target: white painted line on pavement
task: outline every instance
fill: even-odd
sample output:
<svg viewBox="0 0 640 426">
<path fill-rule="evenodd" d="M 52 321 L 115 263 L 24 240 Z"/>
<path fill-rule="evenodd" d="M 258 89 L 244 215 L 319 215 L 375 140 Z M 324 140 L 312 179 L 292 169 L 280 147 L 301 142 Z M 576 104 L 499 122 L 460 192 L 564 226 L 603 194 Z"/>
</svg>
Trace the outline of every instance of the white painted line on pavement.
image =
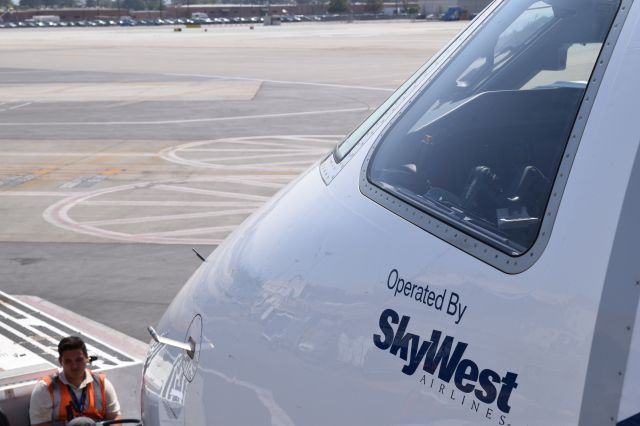
<svg viewBox="0 0 640 426">
<path fill-rule="evenodd" d="M 234 202 L 214 201 L 208 202 L 186 201 L 84 201 L 78 204 L 84 206 L 101 206 L 110 207 L 108 206 L 119 207 L 125 206 L 134 207 L 237 207 L 252 207 L 256 208 L 261 206 L 263 202 L 253 202 L 249 201 L 241 202 Z M 283 186 L 282 184 L 277 187 Z"/>
<path fill-rule="evenodd" d="M 207 233 L 224 232 L 228 232 L 232 231 L 236 229 L 238 225 L 227 225 L 225 226 L 221 226 L 207 227 L 186 229 L 171 231 L 144 234 L 137 234 L 138 236 L 151 237 L 165 237 L 176 236 L 197 235 L 201 235 Z"/>
<path fill-rule="evenodd" d="M 204 162 L 217 161 L 242 160 L 257 160 L 269 158 L 295 157 L 306 156 L 312 156 L 313 158 L 304 162 L 308 163 L 315 160 L 319 156 L 326 153 L 325 149 L 312 151 L 311 150 L 292 153 L 282 153 L 272 154 L 252 155 L 226 156 L 211 157 L 209 158 L 199 158 L 198 161 Z M 256 162 L 257 165 L 268 164 L 272 164 L 270 163 Z M 247 151 L 253 152 L 251 149 Z"/>
<path fill-rule="evenodd" d="M 269 136 L 239 137 L 193 142 L 165 149 L 160 152 L 160 156 L 165 160 L 187 166 L 223 170 L 244 170 L 277 171 L 283 173 L 298 173 L 304 170 L 322 156 L 327 155 L 327 148 L 335 146 L 344 135 L 273 135 Z M 204 150 L 215 150 L 223 149 L 227 152 L 231 152 L 235 149 L 238 155 L 233 157 L 205 158 L 185 158 L 184 154 Z M 278 155 L 247 155 L 256 152 L 264 152 L 271 147 L 276 148 L 272 151 L 278 151 L 286 149 L 295 149 L 300 151 Z M 260 161 L 268 158 L 299 157 L 304 156 L 308 159 L 292 162 L 264 162 Z M 228 164 L 226 163 L 239 160 L 258 160 L 256 161 L 244 161 L 239 164 Z M 317 145 L 324 144 L 325 148 Z M 224 148 L 215 148 L 220 145 Z"/>
<path fill-rule="evenodd" d="M 66 230 L 97 237 L 137 243 L 180 244 L 196 245 L 200 244 L 217 245 L 224 241 L 227 233 L 235 229 L 245 217 L 252 213 L 271 197 L 251 194 L 235 193 L 178 186 L 207 182 L 233 182 L 237 184 L 278 189 L 282 186 L 278 181 L 282 180 L 288 182 L 292 177 L 273 175 L 240 175 L 239 177 L 229 176 L 197 178 L 184 181 L 157 181 L 131 184 L 74 194 L 49 206 L 43 213 L 43 218 L 53 225 Z M 157 206 L 158 200 L 96 200 L 94 198 L 108 196 L 130 190 L 155 190 L 176 191 L 180 193 L 218 197 L 229 197 L 231 201 L 207 201 L 207 203 L 228 203 L 224 205 L 215 205 L 211 207 L 232 208 L 233 211 L 202 212 L 190 213 L 160 217 L 151 217 L 151 220 L 177 220 L 185 218 L 215 216 L 236 217 L 238 223 L 199 229 L 175 229 L 146 234 L 135 234 L 102 228 L 98 225 L 136 223 L 147 222 L 149 218 L 123 218 L 119 216 L 122 220 L 107 218 L 102 220 L 87 222 L 77 221 L 69 215 L 76 206 L 94 206 L 98 209 L 105 205 L 133 205 L 150 203 Z M 163 202 L 170 207 L 194 205 L 201 202 L 174 200 L 163 196 Z M 265 183 L 264 179 L 273 180 Z"/>
<path fill-rule="evenodd" d="M 268 196 L 264 196 L 248 194 L 244 194 L 233 192 L 210 190 L 188 187 L 183 187 L 172 185 L 161 185 L 154 185 L 154 189 L 157 189 L 169 191 L 174 191 L 193 194 L 214 196 L 229 197 L 236 199 L 242 199 L 252 201 L 260 201 L 265 202 L 271 198 Z"/>
<path fill-rule="evenodd" d="M 389 92 L 393 92 L 397 89 L 384 88 L 368 86 L 349 85 L 333 83 L 304 82 L 298 81 L 274 80 L 254 78 L 238 77 L 234 77 L 218 75 L 194 74 L 189 74 L 167 73 L 166 76 L 194 77 L 207 78 L 221 80 L 257 81 L 256 82 L 279 84 L 324 87 L 364 90 Z"/>
<path fill-rule="evenodd" d="M 291 166 L 300 165 L 304 169 L 308 168 L 312 164 L 318 159 L 316 158 L 311 158 L 313 159 L 301 160 L 292 161 L 274 162 L 256 163 L 255 166 L 263 167 L 270 167 Z"/>
<path fill-rule="evenodd" d="M 327 148 L 336 144 L 344 135 L 272 135 L 264 136 L 239 137 L 191 142 L 166 148 L 155 154 L 137 152 L 114 154 L 121 156 L 131 156 L 158 157 L 183 164 L 205 167 L 219 168 L 230 173 L 219 176 L 204 176 L 182 179 L 141 182 L 84 192 L 55 192 L 49 193 L 58 197 L 63 194 L 67 197 L 52 204 L 43 213 L 43 218 L 54 226 L 71 231 L 96 237 L 139 243 L 178 244 L 219 244 L 248 216 L 270 199 L 273 193 L 288 184 L 294 178 L 287 171 L 298 173 L 316 161 L 315 157 L 326 154 Z M 193 229 L 186 228 L 190 219 L 225 217 L 224 225 Z M 213 164 L 183 159 L 180 154 L 197 157 L 203 153 L 220 154 L 221 158 L 206 158 L 221 164 Z M 167 223 L 155 229 L 135 229 L 125 226 L 150 222 Z M 51 153 L 52 155 L 101 156 L 114 156 L 108 152 L 92 153 Z M 232 189 L 219 190 L 208 183 L 232 183 Z M 43 156 L 42 153 L 15 153 L 21 155 Z M 119 207 L 126 207 L 124 216 L 117 213 Z M 77 207 L 82 207 L 80 218 L 74 213 Z M 139 191 L 139 195 L 131 197 L 131 191 Z M 146 211 L 135 210 L 144 207 L 151 208 Z M 233 161 L 241 164 L 224 164 Z M 283 170 L 282 165 L 292 166 Z M 189 212 L 188 208 L 199 209 Z M 104 207 L 114 207 L 108 210 Z"/>
<path fill-rule="evenodd" d="M 0 71 L 0 74 L 23 74 L 28 73 L 49 73 L 52 71 L 48 70 L 14 70 L 10 71 Z"/>
<path fill-rule="evenodd" d="M 344 138 L 345 135 L 327 135 L 319 137 L 315 136 L 293 135 L 286 135 L 284 136 L 280 136 L 281 139 L 296 141 L 302 141 L 317 142 L 329 144 L 336 144 L 334 138 Z"/>
<path fill-rule="evenodd" d="M 91 187 L 106 180 L 108 177 L 107 175 L 97 174 L 99 175 L 80 176 L 70 181 L 64 183 L 58 186 L 59 188 L 64 189 L 85 188 Z"/>
<path fill-rule="evenodd" d="M 18 109 L 32 104 L 33 102 L 30 101 L 16 106 L 10 107 L 6 109 L 7 111 L 12 110 Z"/>
<path fill-rule="evenodd" d="M 137 217 L 91 221 L 87 221 L 81 222 L 85 225 L 96 226 L 114 225 L 139 223 L 158 222 L 176 220 L 201 218 L 210 217 L 217 217 L 233 215 L 249 214 L 255 211 L 255 208 L 248 209 L 241 209 L 209 212 L 191 213 L 168 215 Z"/>
<path fill-rule="evenodd" d="M 297 148 L 266 148 L 262 149 L 258 148 L 197 148 L 186 149 L 180 150 L 186 152 L 231 152 L 236 153 L 240 151 L 249 151 L 254 153 L 258 152 L 277 153 L 306 153 L 310 151 L 305 147 L 299 147 Z"/>
<path fill-rule="evenodd" d="M 325 143 L 329 145 L 336 145 L 336 139 L 340 139 L 344 138 L 344 135 L 328 135 L 326 140 L 310 139 L 303 136 L 287 136 L 275 135 L 273 136 L 240 137 L 234 138 L 225 138 L 208 141 L 193 142 L 182 146 L 194 145 L 206 143 L 217 143 L 221 144 L 228 143 L 264 146 L 269 146 L 285 148 L 292 148 L 291 144 L 287 142 L 278 142 L 273 139 L 278 139 L 296 141 L 315 141 Z M 304 145 L 300 148 L 307 148 Z"/>
<path fill-rule="evenodd" d="M 280 177 L 286 178 L 286 183 L 265 182 L 261 182 L 256 180 L 254 181 L 247 179 L 237 179 L 236 182 L 242 183 L 255 186 L 259 186 L 267 188 L 280 189 L 284 187 L 291 179 L 291 175 L 281 175 Z M 274 175 L 269 175 L 268 178 L 277 177 Z"/>
<path fill-rule="evenodd" d="M 7 151 L 0 151 L 0 156 L 32 157 L 45 157 L 43 156 L 52 157 L 156 157 L 160 154 L 153 153 L 135 152 L 125 153 L 85 152 L 29 152 Z"/>
<path fill-rule="evenodd" d="M 0 191 L 0 196 L 19 196 L 48 197 L 66 197 L 78 194 L 77 192 L 51 191 Z"/>
<path fill-rule="evenodd" d="M 370 111 L 373 109 L 368 108 L 356 108 L 298 112 L 286 113 L 253 115 L 226 117 L 217 117 L 194 119 L 170 120 L 144 121 L 115 121 L 93 122 L 34 122 L 0 123 L 0 127 L 15 126 L 23 126 L 23 125 L 43 127 L 50 126 L 91 126 L 114 125 L 151 125 L 174 124 L 198 123 L 255 119 L 280 118 L 286 117 L 305 116 L 353 112 L 363 112 Z"/>
</svg>

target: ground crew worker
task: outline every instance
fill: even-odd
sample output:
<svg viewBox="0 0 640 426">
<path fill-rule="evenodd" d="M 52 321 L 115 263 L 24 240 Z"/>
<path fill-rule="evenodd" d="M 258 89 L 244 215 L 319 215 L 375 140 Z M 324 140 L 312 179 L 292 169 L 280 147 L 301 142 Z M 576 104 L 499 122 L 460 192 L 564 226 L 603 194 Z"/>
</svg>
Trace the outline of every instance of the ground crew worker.
<svg viewBox="0 0 640 426">
<path fill-rule="evenodd" d="M 62 368 L 58 373 L 51 376 L 44 377 L 37 382 L 31 396 L 29 411 L 31 426 L 53 426 L 64 425 L 75 417 L 88 417 L 96 421 L 116 419 L 121 415 L 119 403 L 113 386 L 102 373 L 95 373 L 86 368 L 89 359 L 85 343 L 80 337 L 70 336 L 62 339 L 58 344 L 59 362 Z"/>
</svg>

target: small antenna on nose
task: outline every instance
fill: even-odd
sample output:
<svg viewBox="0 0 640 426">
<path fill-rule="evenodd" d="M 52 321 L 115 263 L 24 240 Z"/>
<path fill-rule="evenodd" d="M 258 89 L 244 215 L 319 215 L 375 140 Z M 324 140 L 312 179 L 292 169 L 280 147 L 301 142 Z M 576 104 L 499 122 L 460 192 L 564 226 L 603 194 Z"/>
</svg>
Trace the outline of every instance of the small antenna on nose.
<svg viewBox="0 0 640 426">
<path fill-rule="evenodd" d="M 206 259 L 199 253 L 198 252 L 195 248 L 192 248 L 192 250 L 196 255 L 202 262 L 206 262 Z"/>
</svg>

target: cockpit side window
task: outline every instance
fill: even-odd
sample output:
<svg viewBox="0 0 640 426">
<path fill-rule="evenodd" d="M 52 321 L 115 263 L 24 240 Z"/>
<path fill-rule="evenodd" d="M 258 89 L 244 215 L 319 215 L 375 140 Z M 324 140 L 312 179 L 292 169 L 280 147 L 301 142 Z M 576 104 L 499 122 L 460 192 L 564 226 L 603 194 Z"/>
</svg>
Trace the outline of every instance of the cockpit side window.
<svg viewBox="0 0 640 426">
<path fill-rule="evenodd" d="M 505 3 L 476 35 L 464 45 L 440 72 L 424 86 L 393 122 L 375 146 L 366 171 L 367 180 L 378 189 L 511 257 L 517 257 L 527 252 L 537 239 L 560 163 L 596 62 L 620 5 L 620 0 L 512 0 Z"/>
</svg>

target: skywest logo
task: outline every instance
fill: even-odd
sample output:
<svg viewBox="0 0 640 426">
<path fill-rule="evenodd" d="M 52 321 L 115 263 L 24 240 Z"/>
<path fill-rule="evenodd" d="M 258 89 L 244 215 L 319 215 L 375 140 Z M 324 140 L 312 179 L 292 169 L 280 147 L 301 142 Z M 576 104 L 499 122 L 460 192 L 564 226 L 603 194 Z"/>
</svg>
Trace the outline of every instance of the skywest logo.
<svg viewBox="0 0 640 426">
<path fill-rule="evenodd" d="M 476 399 L 487 404 L 492 404 L 495 400 L 498 409 L 504 413 L 510 413 L 509 401 L 512 391 L 518 386 L 516 373 L 508 372 L 502 377 L 496 372 L 488 368 L 481 370 L 475 362 L 469 359 L 463 359 L 468 343 L 459 342 L 454 346 L 453 337 L 447 336 L 440 342 L 442 335 L 441 331 L 433 330 L 430 340 L 421 341 L 421 336 L 406 332 L 410 320 L 408 316 L 399 317 L 398 313 L 391 309 L 385 309 L 378 320 L 382 335 L 374 334 L 373 339 L 375 346 L 382 350 L 388 350 L 393 355 L 398 356 L 408 363 L 401 369 L 404 374 L 413 375 L 422 362 L 422 369 L 427 373 L 435 377 L 437 369 L 437 377 L 444 382 L 449 383 L 453 380 L 458 390 L 465 394 L 473 393 Z M 398 325 L 396 332 L 391 324 Z"/>
</svg>

